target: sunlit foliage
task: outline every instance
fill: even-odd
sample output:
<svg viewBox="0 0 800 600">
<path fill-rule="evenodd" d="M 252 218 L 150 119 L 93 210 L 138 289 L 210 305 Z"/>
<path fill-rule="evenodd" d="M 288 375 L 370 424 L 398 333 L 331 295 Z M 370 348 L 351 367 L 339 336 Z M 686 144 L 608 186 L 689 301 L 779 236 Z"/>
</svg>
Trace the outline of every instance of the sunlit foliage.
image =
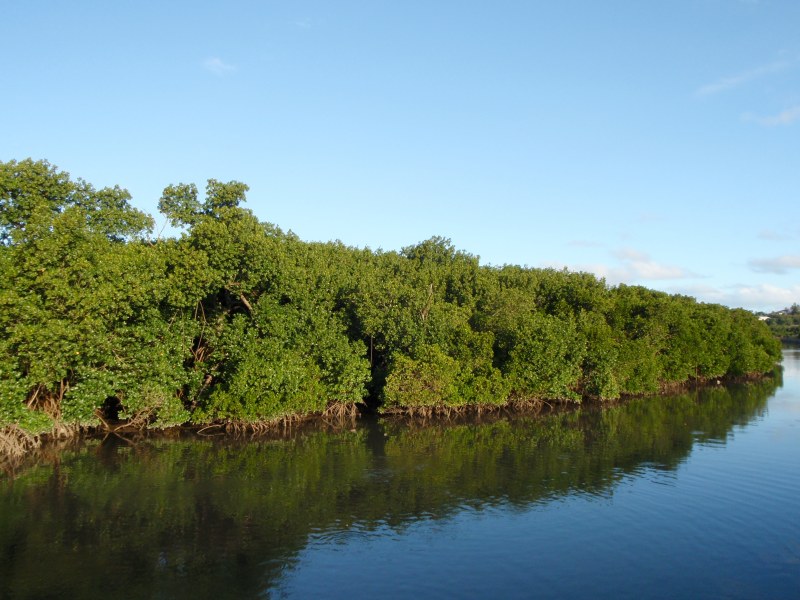
<svg viewBox="0 0 800 600">
<path fill-rule="evenodd" d="M 131 206 L 129 193 L 117 187 L 98 190 L 43 161 L 0 162 L 0 423 L 42 433 L 55 426 L 102 426 L 118 418 L 147 427 L 216 422 L 258 423 L 322 412 L 333 404 L 352 406 L 361 402 L 385 410 L 503 404 L 510 399 L 576 401 L 586 397 L 612 399 L 624 394 L 653 393 L 682 382 L 769 372 L 780 356 L 780 344 L 752 314 L 633 286 L 610 287 L 590 274 L 512 266 L 482 267 L 475 256 L 456 250 L 447 239 L 436 237 L 394 252 L 353 249 L 338 243 L 306 243 L 257 218 L 245 208 L 246 184 L 208 180 L 203 199 L 193 183 L 165 187 L 159 206 L 165 218 L 182 232 L 177 239 L 152 238 L 153 219 Z"/>
</svg>

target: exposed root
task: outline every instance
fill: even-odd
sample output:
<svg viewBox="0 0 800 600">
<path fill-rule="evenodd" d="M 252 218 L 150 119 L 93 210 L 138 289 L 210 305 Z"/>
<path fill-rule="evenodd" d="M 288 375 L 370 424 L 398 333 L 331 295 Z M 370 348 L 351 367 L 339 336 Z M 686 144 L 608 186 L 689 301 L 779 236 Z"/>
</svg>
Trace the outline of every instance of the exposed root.
<svg viewBox="0 0 800 600">
<path fill-rule="evenodd" d="M 333 402 L 322 412 L 322 417 L 328 419 L 332 418 L 337 419 L 348 419 L 358 417 L 359 411 L 356 404 L 349 403 Z"/>
<path fill-rule="evenodd" d="M 209 437 L 216 436 L 225 435 L 225 425 L 220 423 L 214 423 L 203 427 L 197 431 L 197 435 Z M 213 433 L 205 433 L 210 430 Z M 216 433 L 214 432 L 216 429 Z"/>
<path fill-rule="evenodd" d="M 311 414 L 291 414 L 268 420 L 260 421 L 246 421 L 234 420 L 220 421 L 203 426 L 197 431 L 198 435 L 207 436 L 230 435 L 234 437 L 241 436 L 255 437 L 269 435 L 278 435 L 282 436 L 293 435 L 309 426 L 321 424 L 334 430 L 351 429 L 355 427 L 356 421 L 360 414 L 358 406 L 352 403 L 348 404 L 337 402 L 331 402 L 323 412 Z"/>
<path fill-rule="evenodd" d="M 76 424 L 66 424 L 60 421 L 56 421 L 51 431 L 44 436 L 48 442 L 52 440 L 69 440 L 74 438 L 86 429 Z"/>
<path fill-rule="evenodd" d="M 0 471 L 13 476 L 17 469 L 34 457 L 39 456 L 49 448 L 59 447 L 74 440 L 82 429 L 76 425 L 66 425 L 57 421 L 52 430 L 44 434 L 35 435 L 26 431 L 15 424 L 8 425 L 0 429 Z"/>
<path fill-rule="evenodd" d="M 354 426 L 356 420 L 360 413 L 357 405 L 351 403 L 349 404 L 338 402 L 334 402 L 329 404 L 325 410 L 321 413 L 320 417 L 324 423 L 334 428 L 350 427 Z"/>
<path fill-rule="evenodd" d="M 462 420 L 466 417 L 479 417 L 490 414 L 496 414 L 504 407 L 500 405 L 489 405 L 470 404 L 466 405 L 445 405 L 423 406 L 395 407 L 382 410 L 383 415 L 402 419 L 410 423 L 424 424 L 431 420 L 450 422 Z"/>
<path fill-rule="evenodd" d="M 255 436 L 280 431 L 285 433 L 290 431 L 298 424 L 306 418 L 302 415 L 287 415 L 270 420 L 250 422 L 248 421 L 227 421 L 221 424 L 225 432 L 234 436 L 247 435 Z"/>
<path fill-rule="evenodd" d="M 532 412 L 538 415 L 546 405 L 549 409 L 553 408 L 551 404 L 544 400 L 539 398 L 530 398 L 516 397 L 509 400 L 507 407 L 512 410 L 519 412 Z"/>
<path fill-rule="evenodd" d="M 27 398 L 26 403 L 28 409 L 43 412 L 56 421 L 60 420 L 61 412 L 61 403 L 64 396 L 70 389 L 69 383 L 62 379 L 59 385 L 58 392 L 49 391 L 45 385 L 37 385 Z"/>
<path fill-rule="evenodd" d="M 381 414 L 387 417 L 401 419 L 410 424 L 425 424 L 431 420 L 449 422 L 455 421 L 462 422 L 466 419 L 481 419 L 485 417 L 491 419 L 518 414 L 525 414 L 537 416 L 551 412 L 557 409 L 566 409 L 580 405 L 566 400 L 560 401 L 550 401 L 540 398 L 513 395 L 503 404 L 473 404 L 453 406 L 444 405 L 426 406 L 392 407 L 382 409 Z"/>
<path fill-rule="evenodd" d="M 41 440 L 40 436 L 33 435 L 25 431 L 15 424 L 4 427 L 0 432 L 0 465 L 5 470 L 6 466 L 13 466 L 21 461 L 27 454 L 41 446 Z"/>
</svg>

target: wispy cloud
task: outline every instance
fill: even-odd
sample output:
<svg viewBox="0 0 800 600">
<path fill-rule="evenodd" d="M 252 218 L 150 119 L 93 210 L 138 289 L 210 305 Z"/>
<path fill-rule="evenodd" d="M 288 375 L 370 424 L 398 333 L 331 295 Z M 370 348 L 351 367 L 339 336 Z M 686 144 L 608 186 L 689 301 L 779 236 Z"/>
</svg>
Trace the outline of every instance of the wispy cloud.
<svg viewBox="0 0 800 600">
<path fill-rule="evenodd" d="M 789 306 L 798 301 L 800 297 L 800 285 L 784 287 L 767 284 L 736 284 L 722 287 L 716 287 L 704 285 L 691 285 L 679 286 L 666 290 L 672 293 L 678 293 L 692 296 L 703 302 L 717 303 L 732 307 L 741 307 L 751 310 L 759 310 L 768 311 L 777 310 Z"/>
<path fill-rule="evenodd" d="M 613 255 L 622 262 L 622 266 L 615 275 L 622 281 L 627 280 L 664 280 L 690 278 L 697 277 L 697 275 L 681 267 L 656 262 L 646 253 L 630 248 L 625 248 L 615 251 Z"/>
<path fill-rule="evenodd" d="M 743 116 L 744 120 L 753 121 L 766 126 L 777 126 L 788 125 L 800 119 L 800 104 L 788 108 L 775 115 L 767 116 L 759 116 L 747 113 Z"/>
<path fill-rule="evenodd" d="M 665 216 L 659 213 L 651 212 L 643 212 L 638 215 L 637 220 L 642 223 L 646 223 L 661 222 L 666 220 Z"/>
<path fill-rule="evenodd" d="M 793 65 L 797 60 L 781 60 L 756 67 L 727 77 L 723 77 L 699 87 L 694 93 L 699 96 L 709 96 L 733 89 L 748 83 L 764 76 L 782 71 Z"/>
<path fill-rule="evenodd" d="M 203 63 L 203 67 L 207 70 L 219 76 L 227 74 L 237 70 L 236 66 L 225 62 L 220 57 L 213 57 L 206 59 Z"/>
<path fill-rule="evenodd" d="M 800 269 L 800 255 L 785 255 L 779 257 L 759 259 L 752 260 L 748 263 L 751 269 L 756 272 L 763 273 L 784 274 L 791 270 Z"/>
<path fill-rule="evenodd" d="M 759 231 L 757 238 L 770 241 L 785 241 L 789 240 L 794 239 L 794 236 L 788 233 L 782 233 L 782 232 L 769 229 Z"/>
<path fill-rule="evenodd" d="M 744 307 L 758 309 L 781 309 L 795 303 L 800 296 L 800 284 L 788 287 L 783 287 L 767 284 L 741 285 L 732 286 L 725 290 L 726 296 L 731 299 L 730 304 L 738 304 Z"/>
<path fill-rule="evenodd" d="M 570 240 L 568 243 L 569 246 L 590 248 L 603 247 L 603 244 L 600 242 L 592 240 L 576 239 L 574 240 Z"/>
<path fill-rule="evenodd" d="M 646 253 L 636 250 L 632 248 L 621 248 L 613 252 L 613 255 L 617 258 L 624 261 L 645 261 L 649 259 L 649 257 Z"/>
<path fill-rule="evenodd" d="M 683 281 L 646 283 L 647 286 L 670 293 L 691 296 L 702 302 L 715 303 L 733 307 L 741 307 L 751 310 L 773 311 L 789 306 L 800 301 L 800 285 L 780 286 L 769 284 L 747 284 L 739 283 L 730 285 L 716 286 L 701 282 L 694 282 L 684 279 Z M 561 263 L 551 263 L 544 266 L 560 269 L 565 268 L 571 271 L 578 271 L 591 273 L 603 279 L 610 285 L 636 283 L 635 269 L 616 268 L 601 264 L 568 265 Z M 700 277 L 690 273 L 687 277 Z"/>
<path fill-rule="evenodd" d="M 662 264 L 649 260 L 644 261 L 633 261 L 627 265 L 627 269 L 623 271 L 626 275 L 636 280 L 658 280 L 681 279 L 696 276 L 680 267 Z"/>
<path fill-rule="evenodd" d="M 646 253 L 630 248 L 622 248 L 612 253 L 619 263 L 613 265 L 600 263 L 566 265 L 562 263 L 550 263 L 544 266 L 556 268 L 566 268 L 570 270 L 588 272 L 604 279 L 611 285 L 622 283 L 632 284 L 642 281 L 657 281 L 696 278 L 700 276 L 681 267 L 656 262 Z"/>
</svg>

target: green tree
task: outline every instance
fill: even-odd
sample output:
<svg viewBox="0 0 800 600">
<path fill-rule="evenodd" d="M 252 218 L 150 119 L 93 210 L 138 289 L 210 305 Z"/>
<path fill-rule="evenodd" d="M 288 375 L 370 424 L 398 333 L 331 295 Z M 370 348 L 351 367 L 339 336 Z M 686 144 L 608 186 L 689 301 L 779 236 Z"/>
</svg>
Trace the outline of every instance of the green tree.
<svg viewBox="0 0 800 600">
<path fill-rule="evenodd" d="M 119 188 L 96 190 L 83 181 L 72 182 L 67 174 L 44 162 L 13 162 L 0 165 L 0 194 L 2 209 L 3 266 L 9 285 L 3 292 L 0 325 L 4 342 L 2 362 L 3 416 L 22 423 L 35 422 L 40 430 L 47 422 L 20 416 L 32 410 L 68 424 L 97 425 L 99 410 L 114 396 L 120 401 L 123 416 L 144 411 L 162 422 L 180 422 L 189 418 L 175 394 L 182 378 L 187 337 L 179 335 L 184 323 L 165 320 L 157 307 L 165 292 L 161 278 L 165 265 L 144 238 L 151 229 L 152 219 L 129 205 L 129 194 Z"/>
</svg>

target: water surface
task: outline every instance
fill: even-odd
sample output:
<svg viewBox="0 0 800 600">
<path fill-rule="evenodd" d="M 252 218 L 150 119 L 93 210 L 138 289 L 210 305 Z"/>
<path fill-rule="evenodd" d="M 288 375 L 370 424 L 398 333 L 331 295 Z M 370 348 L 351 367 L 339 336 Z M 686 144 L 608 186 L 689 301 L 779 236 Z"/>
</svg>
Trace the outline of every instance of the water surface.
<svg viewBox="0 0 800 600">
<path fill-rule="evenodd" d="M 350 430 L 305 432 L 279 440 L 230 441 L 217 438 L 127 440 L 113 437 L 84 443 L 0 483 L 0 598 L 91 597 L 169 598 L 188 597 L 503 597 L 800 598 L 800 353 L 788 347 L 781 377 L 746 386 L 718 387 L 675 396 L 637 400 L 603 410 L 591 408 L 543 417 L 517 415 L 481 422 L 423 425 L 365 421 Z"/>
</svg>

